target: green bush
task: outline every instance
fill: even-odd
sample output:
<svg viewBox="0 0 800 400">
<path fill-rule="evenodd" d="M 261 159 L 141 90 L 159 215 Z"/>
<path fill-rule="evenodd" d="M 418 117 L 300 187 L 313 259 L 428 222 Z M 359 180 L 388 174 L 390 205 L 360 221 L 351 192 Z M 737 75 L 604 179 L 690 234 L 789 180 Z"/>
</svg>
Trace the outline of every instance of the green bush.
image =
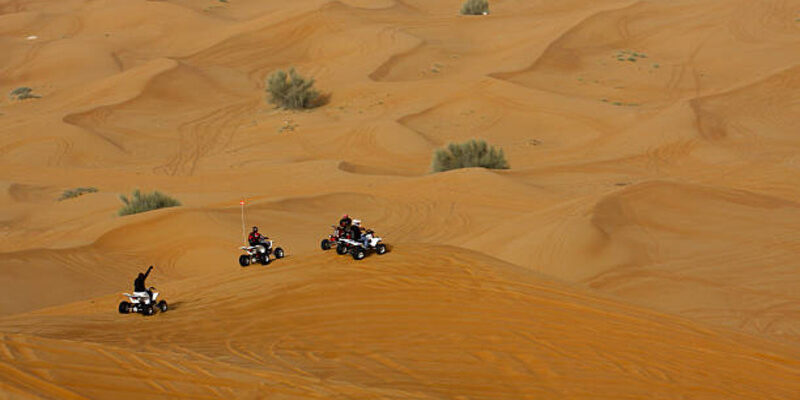
<svg viewBox="0 0 800 400">
<path fill-rule="evenodd" d="M 489 5 L 488 0 L 467 0 L 462 4 L 461 11 L 461 15 L 479 15 L 488 14 L 489 10 Z"/>
<path fill-rule="evenodd" d="M 503 150 L 490 146 L 483 140 L 471 140 L 464 143 L 451 143 L 444 149 L 437 149 L 433 157 L 432 168 L 432 172 L 441 172 L 454 169 L 474 167 L 479 167 L 493 169 L 506 169 L 510 168 L 505 158 Z"/>
<path fill-rule="evenodd" d="M 16 97 L 17 100 L 23 100 L 33 98 L 40 98 L 41 96 L 36 95 L 32 93 L 33 88 L 27 87 L 18 87 L 10 92 L 10 97 L 12 98 Z"/>
<path fill-rule="evenodd" d="M 80 187 L 78 188 L 72 189 L 64 191 L 61 196 L 58 200 L 60 201 L 68 199 L 75 198 L 88 193 L 93 193 L 98 192 L 98 189 L 94 187 Z"/>
<path fill-rule="evenodd" d="M 304 109 L 313 108 L 319 105 L 320 95 L 313 87 L 315 82 L 314 79 L 307 79 L 299 75 L 293 67 L 287 73 L 281 70 L 276 71 L 268 78 L 267 85 L 267 91 L 269 94 L 271 103 L 285 109 Z"/>
<path fill-rule="evenodd" d="M 182 205 L 179 201 L 157 191 L 149 193 L 142 193 L 139 189 L 135 189 L 130 198 L 120 194 L 120 199 L 125 205 L 119 209 L 118 214 L 122 216 L 144 212 L 162 208 L 177 206 Z"/>
</svg>

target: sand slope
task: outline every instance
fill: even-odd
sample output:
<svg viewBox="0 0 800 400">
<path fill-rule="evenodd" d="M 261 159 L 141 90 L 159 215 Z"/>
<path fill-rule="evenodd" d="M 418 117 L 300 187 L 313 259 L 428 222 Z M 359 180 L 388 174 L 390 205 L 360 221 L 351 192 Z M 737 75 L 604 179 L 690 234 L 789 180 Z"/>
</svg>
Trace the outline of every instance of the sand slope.
<svg viewBox="0 0 800 400">
<path fill-rule="evenodd" d="M 208 276 L 158 285 L 176 300 L 174 310 L 149 320 L 139 316 L 120 317 L 108 312 L 118 298 L 111 296 L 4 319 L 1 329 L 12 333 L 4 339 L 4 362 L 18 366 L 22 372 L 4 374 L 14 388 L 44 395 L 49 389 L 29 382 L 44 377 L 80 396 L 103 396 L 121 389 L 130 397 L 138 393 L 169 397 L 177 393 L 216 396 L 276 393 L 273 388 L 287 386 L 286 397 L 349 397 L 446 398 L 450 397 L 535 398 L 678 398 L 685 395 L 695 398 L 789 398 L 797 393 L 800 365 L 794 351 L 738 334 L 710 329 L 677 318 L 620 305 L 544 279 L 521 268 L 463 250 L 422 245 L 396 246 L 390 256 L 358 264 L 332 253 L 288 258 L 271 266 L 239 270 L 223 278 Z M 115 385 L 90 383 L 101 377 Z M 72 342 L 76 338 L 96 344 L 85 345 Z M 65 351 L 52 348 L 67 340 Z M 146 365 L 154 365 L 153 374 L 146 374 Z"/>
<path fill-rule="evenodd" d="M 458 2 L 410 0 L 185 1 L 64 1 L 0 0 L 0 92 L 28 85 L 40 99 L 0 99 L 0 301 L 0 398 L 126 398 L 146 393 L 161 398 L 281 398 L 797 398 L 800 285 L 800 159 L 797 154 L 800 1 L 705 0 L 653 1 L 493 1 L 489 17 L 458 17 Z M 359 263 L 319 251 L 319 241 L 343 212 L 360 217 L 395 247 L 392 253 Z M 503 148 L 513 168 L 507 172 L 470 169 L 430 175 L 431 152 L 446 143 L 478 137 Z M 329 104 L 307 113 L 276 110 L 265 101 L 264 80 L 273 70 L 292 66 L 316 79 Z M 153 319 L 116 315 L 116 304 L 135 276 L 150 264 L 158 265 L 153 280 L 176 308 Z M 235 263 L 243 236 L 238 201 L 248 199 L 247 226 L 257 224 L 291 255 L 273 266 L 242 269 Z M 119 196 L 136 188 L 162 190 L 183 201 L 183 207 L 118 218 Z M 63 189 L 96 186 L 100 192 L 57 202 Z M 148 331 L 159 333 L 156 342 L 133 339 Z"/>
</svg>

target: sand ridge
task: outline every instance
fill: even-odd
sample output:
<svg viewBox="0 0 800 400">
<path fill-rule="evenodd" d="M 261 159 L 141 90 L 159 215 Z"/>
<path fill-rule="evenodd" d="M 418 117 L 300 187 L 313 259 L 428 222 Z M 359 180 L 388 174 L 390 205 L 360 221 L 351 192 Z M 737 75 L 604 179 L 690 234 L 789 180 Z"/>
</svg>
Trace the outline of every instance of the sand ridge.
<svg viewBox="0 0 800 400">
<path fill-rule="evenodd" d="M 797 131 L 800 1 L 689 0 L 671 1 L 493 1 L 489 17 L 458 17 L 458 2 L 410 0 L 186 1 L 71 1 L 0 0 L 0 92 L 28 85 L 41 99 L 0 100 L 0 280 L 8 295 L 0 299 L 0 393 L 9 398 L 120 398 L 147 395 L 165 398 L 409 398 L 797 398 L 800 283 Z M 356 215 L 393 245 L 390 254 L 358 262 L 319 251 L 319 242 L 342 213 Z M 274 69 L 292 67 L 316 79 L 329 104 L 309 112 L 278 111 L 265 101 L 264 80 Z M 505 171 L 469 169 L 430 175 L 431 153 L 441 145 L 478 137 L 503 148 L 513 169 Z M 138 271 L 156 264 L 153 282 L 176 308 L 152 319 L 116 315 L 116 305 Z M 248 225 L 257 224 L 290 255 L 270 266 L 242 269 L 235 263 L 242 237 L 239 199 L 248 199 Z M 183 201 L 183 207 L 118 218 L 119 196 L 136 188 L 162 190 Z M 100 192 L 56 202 L 62 190 L 94 185 Z M 130 332 L 157 331 L 163 340 L 142 345 Z"/>
</svg>

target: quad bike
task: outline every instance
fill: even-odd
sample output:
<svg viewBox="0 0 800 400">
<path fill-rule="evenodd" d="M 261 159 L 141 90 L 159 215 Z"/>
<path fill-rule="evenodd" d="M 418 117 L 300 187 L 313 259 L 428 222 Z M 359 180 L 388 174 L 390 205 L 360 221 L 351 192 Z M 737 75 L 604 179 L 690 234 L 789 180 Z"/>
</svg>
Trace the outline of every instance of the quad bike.
<svg viewBox="0 0 800 400">
<path fill-rule="evenodd" d="M 168 308 L 167 302 L 164 300 L 157 301 L 159 294 L 155 287 L 150 287 L 147 292 L 134 292 L 133 294 L 125 293 L 122 294 L 130 300 L 120 302 L 118 310 L 120 314 L 139 313 L 148 316 L 154 315 L 157 310 L 161 312 L 166 312 Z"/>
<path fill-rule="evenodd" d="M 373 251 L 379 255 L 385 254 L 388 250 L 386 246 L 382 241 L 382 238 L 375 236 L 374 231 L 370 230 L 367 230 L 364 236 L 366 241 L 366 245 L 361 241 L 348 238 L 341 238 L 338 244 L 337 251 L 339 254 L 345 254 L 349 252 L 355 260 L 360 260 L 364 259 L 369 251 Z M 343 248 L 343 253 L 339 249 Z"/>
<path fill-rule="evenodd" d="M 324 251 L 330 250 L 334 245 L 338 254 L 342 255 L 347 254 L 347 247 L 340 240 L 351 238 L 351 234 L 345 231 L 343 227 L 332 225 L 333 230 L 334 229 L 333 233 L 326 238 L 321 241 L 321 249 Z"/>
<path fill-rule="evenodd" d="M 273 240 L 265 240 L 255 246 L 243 246 L 239 248 L 247 252 L 239 257 L 239 262 L 242 267 L 245 267 L 256 262 L 266 265 L 270 263 L 270 255 L 274 255 L 275 259 L 280 259 L 284 257 L 285 253 L 283 249 L 279 247 L 273 248 Z"/>
</svg>

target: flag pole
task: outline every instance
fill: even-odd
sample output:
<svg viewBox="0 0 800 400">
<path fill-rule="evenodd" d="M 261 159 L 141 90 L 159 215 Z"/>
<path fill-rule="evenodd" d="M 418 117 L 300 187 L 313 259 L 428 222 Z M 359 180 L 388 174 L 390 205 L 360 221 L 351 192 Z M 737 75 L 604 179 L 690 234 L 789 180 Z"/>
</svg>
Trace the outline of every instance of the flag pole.
<svg viewBox="0 0 800 400">
<path fill-rule="evenodd" d="M 244 208 L 245 204 L 245 200 L 240 200 L 241 211 L 242 229 L 242 238 L 245 245 L 247 244 L 246 237 L 246 232 L 245 213 Z"/>
</svg>

